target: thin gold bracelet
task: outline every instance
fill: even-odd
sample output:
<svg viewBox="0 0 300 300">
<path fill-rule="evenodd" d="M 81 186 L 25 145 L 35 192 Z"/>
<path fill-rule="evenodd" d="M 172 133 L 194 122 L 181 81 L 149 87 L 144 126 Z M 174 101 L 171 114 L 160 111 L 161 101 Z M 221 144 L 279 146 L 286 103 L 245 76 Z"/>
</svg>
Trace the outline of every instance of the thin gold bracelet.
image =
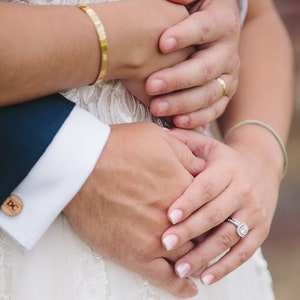
<svg viewBox="0 0 300 300">
<path fill-rule="evenodd" d="M 242 126 L 247 125 L 257 125 L 262 127 L 269 131 L 273 136 L 275 138 L 279 145 L 283 156 L 283 163 L 282 180 L 285 176 L 287 171 L 288 163 L 288 158 L 286 150 L 284 145 L 278 134 L 276 133 L 274 129 L 267 124 L 263 122 L 256 120 L 246 120 L 239 122 L 232 126 L 227 132 L 224 137 L 224 140 L 226 140 L 226 137 L 236 129 Z"/>
<path fill-rule="evenodd" d="M 101 65 L 98 76 L 95 82 L 93 83 L 95 83 L 102 80 L 105 76 L 107 71 L 108 63 L 108 46 L 107 39 L 104 27 L 100 19 L 94 10 L 88 6 L 79 4 L 77 7 L 87 14 L 89 18 L 90 18 L 94 25 L 98 36 L 101 52 Z"/>
</svg>

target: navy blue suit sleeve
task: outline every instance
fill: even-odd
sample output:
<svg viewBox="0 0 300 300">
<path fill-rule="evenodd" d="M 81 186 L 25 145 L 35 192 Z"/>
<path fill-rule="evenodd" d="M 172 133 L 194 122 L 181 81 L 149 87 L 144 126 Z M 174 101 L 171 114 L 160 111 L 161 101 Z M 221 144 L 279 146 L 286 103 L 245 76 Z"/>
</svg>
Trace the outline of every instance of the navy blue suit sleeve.
<svg viewBox="0 0 300 300">
<path fill-rule="evenodd" d="M 0 108 L 0 205 L 4 202 L 6 198 L 12 191 L 26 176 L 30 170 L 44 152 L 53 139 L 60 128 L 74 107 L 74 103 L 70 102 L 60 94 L 56 94 L 44 97 L 36 100 L 20 104 Z"/>
</svg>

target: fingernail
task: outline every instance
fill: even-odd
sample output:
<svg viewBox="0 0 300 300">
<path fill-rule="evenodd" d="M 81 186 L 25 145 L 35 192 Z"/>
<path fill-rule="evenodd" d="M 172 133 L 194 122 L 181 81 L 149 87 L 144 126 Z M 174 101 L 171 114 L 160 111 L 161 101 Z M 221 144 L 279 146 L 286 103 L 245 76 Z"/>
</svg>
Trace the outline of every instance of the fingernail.
<svg viewBox="0 0 300 300">
<path fill-rule="evenodd" d="M 180 125 L 184 127 L 185 126 L 189 125 L 190 121 L 190 118 L 188 116 L 184 115 L 182 116 L 180 116 L 178 120 L 178 121 L 180 124 Z"/>
<path fill-rule="evenodd" d="M 167 235 L 167 236 L 163 238 L 162 242 L 166 250 L 168 251 L 172 249 L 177 245 L 179 241 L 177 236 L 172 234 L 171 235 Z"/>
<path fill-rule="evenodd" d="M 154 79 L 148 84 L 150 85 L 149 89 L 150 89 L 151 94 L 155 94 L 163 92 L 163 91 L 165 88 L 165 82 L 163 80 L 159 79 Z"/>
<path fill-rule="evenodd" d="M 165 44 L 165 51 L 169 51 L 173 50 L 176 46 L 177 44 L 177 40 L 173 37 L 168 37 L 170 38 L 166 39 Z"/>
<path fill-rule="evenodd" d="M 174 225 L 181 221 L 183 216 L 183 212 L 181 210 L 177 209 L 173 210 L 169 215 L 169 218 L 173 225 Z"/>
<path fill-rule="evenodd" d="M 215 278 L 215 276 L 211 274 L 207 274 L 209 275 L 205 275 L 202 279 L 203 284 L 207 286 L 211 284 Z"/>
<path fill-rule="evenodd" d="M 169 107 L 170 107 L 168 102 L 166 101 L 161 101 L 157 103 L 157 115 L 162 115 L 168 111 Z"/>
<path fill-rule="evenodd" d="M 182 263 L 177 266 L 176 267 L 176 271 L 179 277 L 182 278 L 188 275 L 188 274 L 191 270 L 191 265 L 188 263 Z"/>
</svg>

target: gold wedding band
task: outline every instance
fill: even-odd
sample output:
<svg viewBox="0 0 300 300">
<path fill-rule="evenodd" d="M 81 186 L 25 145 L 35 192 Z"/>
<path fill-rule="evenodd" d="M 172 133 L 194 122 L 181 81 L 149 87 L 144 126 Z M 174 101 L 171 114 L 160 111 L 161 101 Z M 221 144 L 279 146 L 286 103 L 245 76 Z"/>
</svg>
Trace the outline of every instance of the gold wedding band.
<svg viewBox="0 0 300 300">
<path fill-rule="evenodd" d="M 227 87 L 225 81 L 220 77 L 216 78 L 216 80 L 221 84 L 223 92 L 223 96 L 226 96 L 227 92 Z"/>
</svg>

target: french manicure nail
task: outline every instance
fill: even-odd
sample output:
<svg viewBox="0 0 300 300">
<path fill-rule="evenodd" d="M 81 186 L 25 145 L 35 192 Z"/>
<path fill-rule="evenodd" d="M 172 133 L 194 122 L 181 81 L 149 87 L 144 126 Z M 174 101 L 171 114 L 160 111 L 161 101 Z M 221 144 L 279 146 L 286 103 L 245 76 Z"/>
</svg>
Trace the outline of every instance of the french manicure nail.
<svg viewBox="0 0 300 300">
<path fill-rule="evenodd" d="M 191 269 L 191 265 L 188 263 L 182 263 L 177 266 L 176 267 L 176 271 L 179 277 L 182 278 L 186 276 L 187 276 Z"/>
<path fill-rule="evenodd" d="M 215 278 L 214 275 L 210 274 L 206 275 L 202 278 L 202 280 L 203 284 L 207 286 L 211 284 Z"/>
<path fill-rule="evenodd" d="M 162 242 L 166 250 L 168 251 L 172 249 L 177 245 L 179 241 L 177 236 L 173 234 L 169 235 L 167 235 L 167 236 L 163 238 Z"/>
<path fill-rule="evenodd" d="M 177 209 L 173 210 L 169 215 L 170 220 L 172 223 L 174 225 L 181 221 L 183 216 L 183 212 L 181 210 Z"/>
</svg>

